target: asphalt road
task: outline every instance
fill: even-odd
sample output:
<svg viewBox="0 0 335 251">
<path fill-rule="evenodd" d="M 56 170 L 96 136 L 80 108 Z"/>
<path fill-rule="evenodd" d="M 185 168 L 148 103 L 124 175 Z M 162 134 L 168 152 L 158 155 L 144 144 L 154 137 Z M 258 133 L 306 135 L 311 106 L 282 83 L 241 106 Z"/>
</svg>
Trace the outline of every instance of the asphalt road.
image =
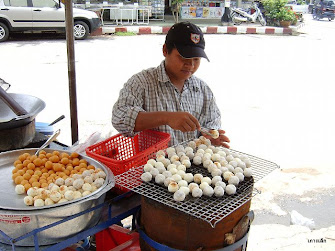
<svg viewBox="0 0 335 251">
<path fill-rule="evenodd" d="M 335 170 L 334 149 L 335 107 L 334 66 L 335 22 L 312 20 L 310 15 L 305 16 L 305 25 L 301 30 L 302 34 L 296 36 L 238 35 L 206 35 L 206 50 L 211 62 L 204 61 L 196 74 L 208 83 L 216 95 L 217 102 L 222 112 L 222 124 L 231 140 L 231 148 L 275 162 L 281 167 L 255 185 L 262 193 L 253 198 L 252 207 L 256 215 L 249 239 L 248 250 L 335 250 L 335 222 L 333 197 L 335 193 Z M 147 35 L 123 37 L 108 35 L 75 42 L 75 59 L 78 105 L 79 137 L 82 142 L 95 131 L 102 131 L 101 137 L 116 133 L 110 123 L 112 107 L 124 82 L 133 74 L 145 68 L 157 66 L 163 59 L 162 50 L 165 35 Z M 37 121 L 51 122 L 63 113 L 66 118 L 54 126 L 62 130 L 59 141 L 71 145 L 71 136 L 69 108 L 66 41 L 61 37 L 46 36 L 40 37 L 29 36 L 28 40 L 18 36 L 0 45 L 0 77 L 12 84 L 10 92 L 30 94 L 38 97 L 45 101 L 47 106 L 37 117 Z M 292 209 L 315 222 L 313 231 L 307 227 L 290 224 Z M 315 243 L 321 238 L 325 238 L 327 243 Z"/>
</svg>

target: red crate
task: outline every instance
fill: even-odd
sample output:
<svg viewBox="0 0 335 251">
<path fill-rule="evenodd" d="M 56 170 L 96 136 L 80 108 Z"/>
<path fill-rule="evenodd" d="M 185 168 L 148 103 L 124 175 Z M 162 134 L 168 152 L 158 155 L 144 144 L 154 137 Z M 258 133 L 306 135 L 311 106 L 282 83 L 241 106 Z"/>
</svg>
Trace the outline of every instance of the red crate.
<svg viewBox="0 0 335 251">
<path fill-rule="evenodd" d="M 143 165 L 151 158 L 156 158 L 155 153 L 160 150 L 167 148 L 170 140 L 170 134 L 152 130 L 145 130 L 133 137 L 126 137 L 121 134 L 118 134 L 110 138 L 91 146 L 87 147 L 86 150 L 87 155 L 101 162 L 111 169 L 114 175 L 120 174 L 128 170 L 133 167 L 137 167 Z"/>
</svg>

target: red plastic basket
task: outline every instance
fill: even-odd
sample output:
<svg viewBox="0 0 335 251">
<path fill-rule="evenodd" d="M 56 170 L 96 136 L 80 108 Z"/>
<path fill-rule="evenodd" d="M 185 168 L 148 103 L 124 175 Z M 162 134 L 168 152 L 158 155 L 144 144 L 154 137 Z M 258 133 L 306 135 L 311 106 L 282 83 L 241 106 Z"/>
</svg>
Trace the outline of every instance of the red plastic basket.
<svg viewBox="0 0 335 251">
<path fill-rule="evenodd" d="M 133 167 L 137 167 L 143 165 L 151 158 L 156 158 L 155 153 L 160 150 L 168 147 L 168 143 L 170 140 L 170 134 L 152 130 L 145 130 L 133 137 L 126 137 L 121 134 L 118 134 L 106 140 L 85 148 L 87 155 L 103 163 L 110 168 L 114 175 L 120 174 L 128 170 Z"/>
</svg>

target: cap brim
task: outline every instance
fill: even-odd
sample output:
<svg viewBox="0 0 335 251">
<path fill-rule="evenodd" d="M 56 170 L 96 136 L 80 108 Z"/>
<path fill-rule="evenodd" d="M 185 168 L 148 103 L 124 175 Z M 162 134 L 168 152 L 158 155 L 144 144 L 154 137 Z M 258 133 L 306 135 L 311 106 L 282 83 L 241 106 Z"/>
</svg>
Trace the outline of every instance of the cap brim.
<svg viewBox="0 0 335 251">
<path fill-rule="evenodd" d="M 209 62 L 209 60 L 204 50 L 204 49 L 201 48 L 196 46 L 180 45 L 175 45 L 180 55 L 185 58 L 192 58 L 199 57 L 206 58 Z"/>
</svg>

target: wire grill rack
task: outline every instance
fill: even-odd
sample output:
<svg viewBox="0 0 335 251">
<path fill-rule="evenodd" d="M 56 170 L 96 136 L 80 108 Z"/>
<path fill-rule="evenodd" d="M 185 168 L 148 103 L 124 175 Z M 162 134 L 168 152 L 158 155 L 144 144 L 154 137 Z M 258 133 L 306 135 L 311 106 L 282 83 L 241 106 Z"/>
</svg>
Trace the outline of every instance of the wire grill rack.
<svg viewBox="0 0 335 251">
<path fill-rule="evenodd" d="M 146 183 L 142 181 L 140 177 L 143 172 L 143 166 L 132 168 L 126 172 L 116 176 L 116 183 L 122 187 L 133 191 L 146 197 L 169 206 L 207 222 L 214 228 L 217 223 L 241 206 L 250 200 L 252 196 L 256 195 L 258 191 L 254 189 L 254 182 L 258 181 L 279 167 L 277 164 L 248 154 L 242 153 L 249 157 L 253 171 L 253 175 L 251 178 L 247 178 L 237 186 L 237 192 L 233 195 L 225 195 L 220 198 L 203 196 L 200 198 L 193 198 L 192 196 L 188 195 L 183 202 L 178 202 L 174 201 L 173 196 L 164 185 L 158 185 L 153 181 Z M 192 174 L 200 173 L 204 176 L 210 176 L 210 174 L 205 168 L 193 165 L 188 171 L 194 173 Z M 231 152 L 241 153 L 232 149 Z"/>
</svg>

